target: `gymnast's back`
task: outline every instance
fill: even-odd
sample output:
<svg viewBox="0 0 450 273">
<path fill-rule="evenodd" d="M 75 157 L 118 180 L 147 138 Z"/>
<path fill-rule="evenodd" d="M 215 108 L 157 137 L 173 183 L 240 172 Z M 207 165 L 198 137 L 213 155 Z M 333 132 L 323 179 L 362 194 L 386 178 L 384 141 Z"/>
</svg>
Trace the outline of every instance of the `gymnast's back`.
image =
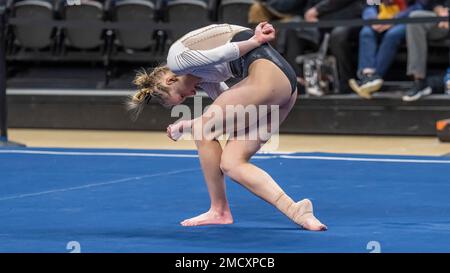
<svg viewBox="0 0 450 273">
<path fill-rule="evenodd" d="M 236 43 L 230 42 L 234 35 L 241 32 L 249 29 L 241 26 L 226 24 L 215 24 L 191 31 L 179 39 L 170 47 L 167 59 L 167 65 L 176 75 L 188 74 L 192 74 L 211 82 L 221 82 L 232 76 L 226 63 L 239 58 L 239 49 Z"/>
<path fill-rule="evenodd" d="M 235 34 L 240 32 L 244 30 L 248 30 L 248 28 L 242 26 L 226 24 L 214 24 L 198 29 L 194 30 L 186 34 L 174 43 L 180 43 L 187 48 L 191 50 L 207 50 L 221 46 L 225 44 L 231 40 Z"/>
</svg>

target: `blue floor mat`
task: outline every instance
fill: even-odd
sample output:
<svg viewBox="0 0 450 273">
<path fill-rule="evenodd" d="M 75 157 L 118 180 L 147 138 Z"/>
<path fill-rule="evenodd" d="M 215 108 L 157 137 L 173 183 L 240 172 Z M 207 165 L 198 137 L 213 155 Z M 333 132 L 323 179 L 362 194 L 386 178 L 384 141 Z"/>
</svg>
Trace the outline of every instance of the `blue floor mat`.
<svg viewBox="0 0 450 273">
<path fill-rule="evenodd" d="M 308 153 L 283 155 L 258 154 L 252 161 L 272 175 L 285 191 L 295 199 L 310 198 L 315 204 L 316 215 L 330 228 L 327 232 L 318 233 L 301 230 L 270 205 L 262 201 L 237 184 L 227 179 L 227 191 L 235 221 L 231 226 L 181 227 L 179 221 L 203 212 L 208 208 L 209 200 L 196 152 L 192 151 L 21 148 L 17 149 L 0 149 L 0 252 L 69 252 L 66 245 L 71 241 L 79 242 L 82 252 L 326 252 L 370 252 L 370 245 L 378 244 L 383 252 L 450 252 L 450 160 L 446 157 L 383 156 Z"/>
</svg>

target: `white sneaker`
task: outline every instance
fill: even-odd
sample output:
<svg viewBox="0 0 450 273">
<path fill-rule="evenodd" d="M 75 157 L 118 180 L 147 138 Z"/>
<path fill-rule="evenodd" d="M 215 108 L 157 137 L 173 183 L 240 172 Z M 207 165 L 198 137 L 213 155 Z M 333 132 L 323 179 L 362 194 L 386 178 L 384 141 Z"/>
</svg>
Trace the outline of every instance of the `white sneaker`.
<svg viewBox="0 0 450 273">
<path fill-rule="evenodd" d="M 320 97 L 324 95 L 324 92 L 317 86 L 310 86 L 312 87 L 307 87 L 306 89 L 306 93 L 313 96 Z"/>
</svg>

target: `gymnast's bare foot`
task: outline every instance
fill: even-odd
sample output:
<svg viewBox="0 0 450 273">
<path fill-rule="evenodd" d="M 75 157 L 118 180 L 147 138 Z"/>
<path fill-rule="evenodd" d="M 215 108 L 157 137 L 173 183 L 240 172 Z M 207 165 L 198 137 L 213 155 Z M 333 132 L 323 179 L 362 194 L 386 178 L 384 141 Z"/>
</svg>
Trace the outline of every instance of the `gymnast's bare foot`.
<svg viewBox="0 0 450 273">
<path fill-rule="evenodd" d="M 213 211 L 215 210 L 210 210 L 207 212 L 192 218 L 188 219 L 185 220 L 180 223 L 182 226 L 190 226 L 211 225 L 220 225 L 231 224 L 233 223 L 233 219 L 231 213 L 231 211 L 227 210 L 223 212 Z"/>
<path fill-rule="evenodd" d="M 308 199 L 304 199 L 296 203 L 299 206 L 298 215 L 295 220 L 295 222 L 302 226 L 304 229 L 312 231 L 326 231 L 327 227 L 323 224 L 314 216 L 313 211 L 313 207 L 312 202 Z"/>
</svg>

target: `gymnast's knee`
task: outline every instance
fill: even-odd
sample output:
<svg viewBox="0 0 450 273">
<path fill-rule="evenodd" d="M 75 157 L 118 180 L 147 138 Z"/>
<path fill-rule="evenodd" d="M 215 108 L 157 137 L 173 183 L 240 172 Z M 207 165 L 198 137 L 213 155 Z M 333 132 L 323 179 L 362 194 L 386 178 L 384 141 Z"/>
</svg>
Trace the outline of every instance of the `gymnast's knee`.
<svg viewBox="0 0 450 273">
<path fill-rule="evenodd" d="M 223 173 L 224 174 L 228 176 L 232 179 L 235 180 L 236 174 L 237 169 L 243 162 L 235 158 L 234 159 L 232 155 L 228 155 L 224 152 L 221 157 L 220 164 L 220 168 Z"/>
</svg>

